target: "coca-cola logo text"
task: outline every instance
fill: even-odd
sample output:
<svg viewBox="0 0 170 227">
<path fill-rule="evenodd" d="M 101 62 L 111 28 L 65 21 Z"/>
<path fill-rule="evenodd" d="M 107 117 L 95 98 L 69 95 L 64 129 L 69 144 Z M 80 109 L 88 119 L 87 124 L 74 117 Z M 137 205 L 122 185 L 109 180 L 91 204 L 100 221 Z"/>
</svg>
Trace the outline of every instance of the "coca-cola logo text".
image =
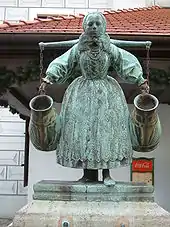
<svg viewBox="0 0 170 227">
<path fill-rule="evenodd" d="M 152 160 L 133 160 L 132 165 L 132 171 L 133 171 L 148 172 L 153 171 L 153 164 Z"/>
</svg>

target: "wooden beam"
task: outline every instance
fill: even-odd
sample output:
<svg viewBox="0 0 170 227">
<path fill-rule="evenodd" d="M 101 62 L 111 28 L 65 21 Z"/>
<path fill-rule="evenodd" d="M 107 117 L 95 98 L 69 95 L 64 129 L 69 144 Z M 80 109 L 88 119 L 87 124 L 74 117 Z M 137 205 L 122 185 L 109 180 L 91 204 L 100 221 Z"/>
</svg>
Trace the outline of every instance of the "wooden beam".
<svg viewBox="0 0 170 227">
<path fill-rule="evenodd" d="M 29 103 L 29 101 L 21 94 L 20 93 L 16 88 L 12 87 L 9 89 L 9 91 L 22 105 L 28 110 L 30 110 Z"/>
<path fill-rule="evenodd" d="M 24 163 L 24 186 L 25 188 L 28 184 L 28 180 L 29 164 L 29 123 L 30 119 L 27 119 L 25 125 L 25 148 Z"/>
</svg>

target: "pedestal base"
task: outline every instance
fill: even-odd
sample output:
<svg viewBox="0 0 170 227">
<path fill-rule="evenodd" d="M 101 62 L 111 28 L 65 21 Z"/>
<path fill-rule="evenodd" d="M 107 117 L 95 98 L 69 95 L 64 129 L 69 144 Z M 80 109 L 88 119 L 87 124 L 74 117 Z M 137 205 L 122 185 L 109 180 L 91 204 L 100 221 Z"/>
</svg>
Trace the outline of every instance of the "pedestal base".
<svg viewBox="0 0 170 227">
<path fill-rule="evenodd" d="M 45 181 L 37 183 L 34 187 L 34 201 L 18 211 L 13 221 L 13 227 L 150 227 L 152 226 L 157 227 L 170 226 L 170 214 L 155 203 L 153 201 L 153 187 L 147 185 L 128 183 L 118 183 L 113 187 L 108 187 L 101 183 L 87 183 L 85 184 L 77 182 L 67 182 Z"/>
<path fill-rule="evenodd" d="M 170 214 L 160 207 L 155 203 L 147 202 L 99 202 L 75 201 L 41 201 L 37 200 L 26 206 L 17 213 L 13 221 L 13 227 L 79 227 L 150 227 L 152 226 L 157 227 L 170 226 Z"/>
</svg>

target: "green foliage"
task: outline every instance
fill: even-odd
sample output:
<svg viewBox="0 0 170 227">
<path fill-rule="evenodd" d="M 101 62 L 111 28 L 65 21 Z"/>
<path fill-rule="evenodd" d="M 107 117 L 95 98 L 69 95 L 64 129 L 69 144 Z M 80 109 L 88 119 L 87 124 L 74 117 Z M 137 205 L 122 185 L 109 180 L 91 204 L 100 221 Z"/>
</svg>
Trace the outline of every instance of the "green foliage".
<svg viewBox="0 0 170 227">
<path fill-rule="evenodd" d="M 32 81 L 36 81 L 40 79 L 39 76 L 40 71 L 39 68 L 39 61 L 38 59 L 33 61 L 32 60 L 28 62 L 28 63 L 24 68 L 23 66 L 17 67 L 15 71 L 13 71 L 4 66 L 0 68 L 0 95 L 1 95 L 7 91 L 14 84 L 22 85 L 23 84 Z M 170 83 L 170 67 L 168 71 L 166 71 L 162 69 L 155 68 L 151 68 L 150 71 L 150 82 L 151 86 L 158 86 L 165 87 L 169 85 Z M 9 105 L 6 102 L 1 100 L 0 105 L 7 107 Z M 46 67 L 52 59 L 48 59 L 48 61 L 44 63 L 44 72 L 46 68 Z M 9 107 L 11 112 L 14 113 L 18 113 L 14 108 L 10 107 Z M 69 82 L 73 82 L 71 77 Z"/>
<path fill-rule="evenodd" d="M 8 88 L 13 84 L 15 83 L 15 81 L 16 77 L 15 72 L 11 71 L 13 70 L 9 70 L 4 66 L 2 67 L 0 67 L 0 94 L 4 93 L 7 89 Z"/>
<path fill-rule="evenodd" d="M 156 68 L 151 68 L 150 71 L 150 78 L 151 84 L 155 85 L 159 85 L 168 86 L 170 83 L 170 67 L 167 72 L 165 70 Z"/>
<path fill-rule="evenodd" d="M 20 85 L 30 81 L 35 81 L 39 79 L 39 64 L 37 60 L 28 62 L 26 67 L 19 66 L 21 67 L 17 67 L 15 71 L 10 70 L 5 67 L 6 66 L 0 67 L 0 94 L 4 93 L 14 84 Z"/>
<path fill-rule="evenodd" d="M 0 68 L 0 94 L 5 93 L 13 84 L 17 84 L 20 85 L 28 82 L 33 81 L 39 80 L 39 72 L 40 74 L 39 65 L 39 59 L 33 61 L 29 61 L 27 65 L 24 67 L 21 66 L 16 68 L 16 70 L 14 71 L 7 69 L 5 66 L 1 67 Z M 166 86 L 170 84 L 170 67 L 167 73 L 165 70 L 162 69 L 152 68 L 150 70 L 150 83 L 154 85 L 161 85 Z M 45 71 L 46 66 L 49 62 L 46 62 L 44 69 Z"/>
</svg>

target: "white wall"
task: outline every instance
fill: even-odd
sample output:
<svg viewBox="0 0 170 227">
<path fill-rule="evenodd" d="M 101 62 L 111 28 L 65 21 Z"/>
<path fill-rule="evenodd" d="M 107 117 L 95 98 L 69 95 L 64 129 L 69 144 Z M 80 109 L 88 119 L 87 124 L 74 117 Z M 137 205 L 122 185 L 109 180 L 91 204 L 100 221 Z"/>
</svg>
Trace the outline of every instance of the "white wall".
<svg viewBox="0 0 170 227">
<path fill-rule="evenodd" d="M 26 20 L 33 20 L 37 15 L 41 13 L 46 14 L 56 14 L 60 13 L 65 14 L 69 14 L 86 13 L 92 11 L 108 9 L 115 9 L 115 10 L 119 9 L 128 8 L 143 7 L 148 6 L 159 5 L 165 7 L 170 6 L 170 1 L 168 0 L 112 0 L 78 0 L 80 1 L 74 0 L 0 0 L 0 24 L 5 20 L 11 21 Z"/>
<path fill-rule="evenodd" d="M 107 9 L 115 9 L 130 8 L 139 7 L 150 6 L 154 4 L 154 0 L 137 0 L 139 1 L 133 0 L 78 0 L 80 1 L 74 0 L 0 0 L 0 21 L 6 20 L 10 21 L 27 20 L 33 20 L 35 16 L 36 17 L 37 17 L 37 13 L 43 13 L 47 14 L 49 13 L 54 14 L 61 13 L 70 14 L 85 13 L 91 11 Z"/>
<path fill-rule="evenodd" d="M 15 212 L 27 203 L 27 188 L 23 187 L 24 174 L 24 170 L 21 166 L 24 162 L 24 142 L 25 122 L 21 119 L 20 119 L 18 115 L 14 115 L 7 110 L 9 109 L 0 107 L 0 217 L 13 217 Z"/>
<path fill-rule="evenodd" d="M 121 9 L 125 8 L 124 9 L 128 8 L 132 8 L 145 7 L 146 5 L 146 0 L 140 0 L 136 1 L 132 0 L 124 1 L 126 0 L 117 0 L 115 1 L 114 2 L 114 8 L 117 9 Z"/>
<path fill-rule="evenodd" d="M 170 106 L 161 104 L 158 110 L 160 118 L 162 125 L 162 137 L 158 148 L 153 152 L 147 154 L 147 157 L 156 157 L 155 164 L 155 198 L 158 203 L 170 212 L 170 182 L 169 178 L 170 168 L 170 149 L 169 151 L 170 145 Z M 55 152 L 51 152 L 47 153 L 38 151 L 31 145 L 30 150 L 30 157 L 29 164 L 30 162 L 29 177 L 29 181 L 28 198 L 30 202 L 32 198 L 32 187 L 34 183 L 43 179 L 69 180 L 76 180 L 82 176 L 82 170 L 71 169 L 60 166 L 56 162 Z M 130 181 L 130 167 L 122 168 L 116 169 L 111 171 L 113 177 L 117 180 L 126 181 Z M 142 153 L 135 153 L 134 156 L 137 157 L 143 157 L 146 155 Z"/>
</svg>

